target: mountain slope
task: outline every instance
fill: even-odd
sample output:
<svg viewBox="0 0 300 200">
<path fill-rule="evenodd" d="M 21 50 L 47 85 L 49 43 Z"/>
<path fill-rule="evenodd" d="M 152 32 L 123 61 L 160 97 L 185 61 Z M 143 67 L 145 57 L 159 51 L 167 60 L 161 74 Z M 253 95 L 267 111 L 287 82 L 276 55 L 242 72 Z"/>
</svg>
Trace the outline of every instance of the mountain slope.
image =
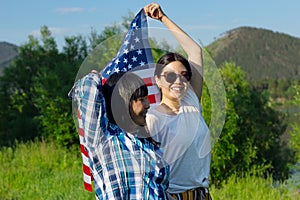
<svg viewBox="0 0 300 200">
<path fill-rule="evenodd" d="M 13 59 L 18 55 L 18 47 L 16 45 L 6 42 L 0 42 L 0 76 L 2 73 L 2 71 L 4 67 L 8 66 Z"/>
<path fill-rule="evenodd" d="M 298 38 L 292 37 L 286 34 L 275 32 L 269 30 L 249 27 L 241 27 L 229 31 L 221 38 L 208 45 L 206 48 L 218 66 L 225 61 L 233 61 L 247 73 L 247 79 L 254 81 L 281 79 L 292 79 L 298 77 L 300 72 L 300 39 Z"/>
</svg>

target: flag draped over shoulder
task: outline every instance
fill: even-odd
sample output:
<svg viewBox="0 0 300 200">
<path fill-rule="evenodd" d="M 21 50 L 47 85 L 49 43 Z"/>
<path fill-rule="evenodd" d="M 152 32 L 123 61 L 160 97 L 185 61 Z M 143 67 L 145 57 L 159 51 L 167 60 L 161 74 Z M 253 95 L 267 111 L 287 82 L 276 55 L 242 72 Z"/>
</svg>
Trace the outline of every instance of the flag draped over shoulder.
<svg viewBox="0 0 300 200">
<path fill-rule="evenodd" d="M 104 84 L 107 78 L 113 73 L 132 71 L 138 75 L 143 79 L 146 84 L 148 88 L 148 98 L 150 105 L 158 103 L 160 99 L 160 93 L 154 82 L 154 63 L 150 46 L 148 38 L 148 28 L 147 17 L 146 17 L 143 9 L 142 8 L 138 14 L 135 17 L 131 23 L 128 32 L 124 38 L 120 48 L 117 54 L 107 65 L 104 69 L 100 72 L 102 77 L 102 84 Z M 80 144 L 83 163 L 84 184 L 84 188 L 89 191 L 92 191 L 92 182 L 93 178 L 89 167 L 88 154 L 85 147 L 83 142 L 84 134 L 82 127 L 82 120 L 80 115 L 78 113 L 79 130 Z"/>
</svg>

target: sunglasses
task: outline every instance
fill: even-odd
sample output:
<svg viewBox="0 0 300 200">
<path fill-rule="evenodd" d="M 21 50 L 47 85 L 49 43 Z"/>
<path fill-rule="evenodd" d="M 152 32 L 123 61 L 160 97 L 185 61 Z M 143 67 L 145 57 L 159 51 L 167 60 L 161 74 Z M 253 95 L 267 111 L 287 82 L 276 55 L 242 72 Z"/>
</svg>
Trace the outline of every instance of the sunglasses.
<svg viewBox="0 0 300 200">
<path fill-rule="evenodd" d="M 188 72 L 185 72 L 181 74 L 177 74 L 174 72 L 167 72 L 163 74 L 160 76 L 164 76 L 166 81 L 169 83 L 174 83 L 178 77 L 179 77 L 182 82 L 188 82 L 190 79 L 190 74 L 189 76 Z"/>
</svg>

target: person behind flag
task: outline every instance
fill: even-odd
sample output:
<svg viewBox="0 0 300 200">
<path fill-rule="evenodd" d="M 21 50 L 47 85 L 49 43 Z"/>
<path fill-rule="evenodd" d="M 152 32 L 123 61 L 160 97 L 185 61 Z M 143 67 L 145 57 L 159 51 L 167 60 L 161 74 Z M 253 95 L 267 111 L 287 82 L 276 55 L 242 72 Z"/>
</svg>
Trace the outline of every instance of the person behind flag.
<svg viewBox="0 0 300 200">
<path fill-rule="evenodd" d="M 84 142 L 89 154 L 90 166 L 94 180 L 96 199 L 168 199 L 166 191 L 168 184 L 169 167 L 163 159 L 157 142 L 154 141 L 145 127 L 146 121 L 145 119 L 149 104 L 147 97 L 148 92 L 147 87 L 142 79 L 132 72 L 121 72 L 112 74 L 102 86 L 102 77 L 97 71 L 93 71 L 88 74 L 76 82 L 68 95 L 77 103 L 78 108 L 83 120 L 84 138 Z"/>
<path fill-rule="evenodd" d="M 202 48 L 164 13 L 158 4 L 152 3 L 144 7 L 146 15 L 154 19 L 161 21 L 174 35 L 187 55 L 188 59 L 177 53 L 169 52 L 162 56 L 157 62 L 154 74 L 156 83 L 160 90 L 162 95 L 161 102 L 155 107 L 150 108 L 146 118 L 148 127 L 151 134 L 156 141 L 161 142 L 161 147 L 163 150 L 163 156 L 170 166 L 170 175 L 168 192 L 176 199 L 186 200 L 187 199 L 211 199 L 208 189 L 209 185 L 209 180 L 211 157 L 210 134 L 208 127 L 202 116 L 202 109 L 200 104 L 203 81 L 202 77 L 203 71 Z"/>
</svg>

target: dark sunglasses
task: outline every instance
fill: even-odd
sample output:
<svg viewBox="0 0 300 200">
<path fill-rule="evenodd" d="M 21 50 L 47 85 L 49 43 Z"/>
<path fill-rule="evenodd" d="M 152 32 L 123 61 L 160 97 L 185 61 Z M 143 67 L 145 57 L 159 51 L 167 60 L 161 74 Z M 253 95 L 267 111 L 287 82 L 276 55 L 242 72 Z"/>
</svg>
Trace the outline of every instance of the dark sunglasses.
<svg viewBox="0 0 300 200">
<path fill-rule="evenodd" d="M 188 72 L 184 72 L 183 74 L 177 74 L 174 72 L 168 72 L 163 74 L 160 76 L 164 76 L 166 81 L 169 83 L 174 83 L 178 77 L 179 77 L 182 82 L 188 82 L 190 80 L 190 76 L 189 76 Z"/>
</svg>

